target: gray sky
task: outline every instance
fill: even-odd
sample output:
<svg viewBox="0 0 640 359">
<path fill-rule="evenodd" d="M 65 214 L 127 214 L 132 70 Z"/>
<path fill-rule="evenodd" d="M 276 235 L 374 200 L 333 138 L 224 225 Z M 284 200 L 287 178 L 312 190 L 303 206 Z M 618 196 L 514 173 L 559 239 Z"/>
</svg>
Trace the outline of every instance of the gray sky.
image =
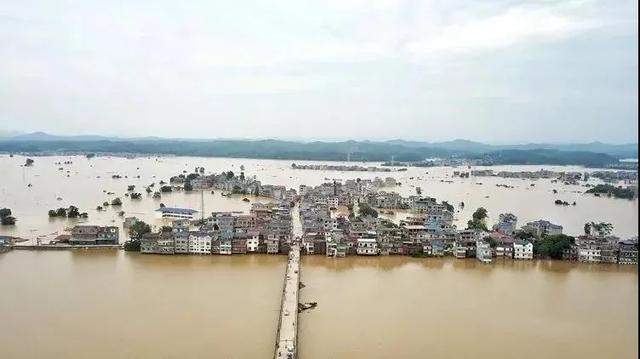
<svg viewBox="0 0 640 359">
<path fill-rule="evenodd" d="M 217 138 L 360 139 L 405 139 L 435 141 L 462 138 L 495 143 L 604 141 L 617 143 L 638 141 L 638 11 L 636 1 L 617 0 L 543 1 L 467 1 L 335 0 L 312 2 L 296 0 L 269 1 L 67 1 L 5 1 L 0 8 L 0 130 L 41 131 L 64 134 Z"/>
</svg>

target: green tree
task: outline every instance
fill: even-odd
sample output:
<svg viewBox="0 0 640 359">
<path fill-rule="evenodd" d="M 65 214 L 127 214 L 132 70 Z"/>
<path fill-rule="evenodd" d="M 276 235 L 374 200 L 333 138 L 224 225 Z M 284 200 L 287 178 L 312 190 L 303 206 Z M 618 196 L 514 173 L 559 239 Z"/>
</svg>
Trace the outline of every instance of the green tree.
<svg viewBox="0 0 640 359">
<path fill-rule="evenodd" d="M 584 230 L 586 235 L 597 235 L 602 237 L 610 235 L 613 231 L 613 224 L 606 222 L 600 222 L 598 223 L 594 222 L 590 222 L 584 224 Z"/>
<path fill-rule="evenodd" d="M 130 238 L 135 239 L 141 239 L 144 234 L 152 232 L 150 226 L 143 221 L 137 221 L 129 227 L 129 234 Z"/>
<path fill-rule="evenodd" d="M 452 205 L 446 201 L 442 201 L 442 203 L 445 207 L 447 211 L 451 212 L 455 212 L 453 211 L 455 210 L 453 205 Z"/>
<path fill-rule="evenodd" d="M 121 206 L 122 204 L 122 202 L 120 198 L 116 198 L 112 200 L 111 205 L 116 206 Z"/>
<path fill-rule="evenodd" d="M 1 225 L 14 225 L 16 221 L 15 217 L 8 215 L 9 216 L 5 216 L 1 217 L 0 222 Z"/>
<path fill-rule="evenodd" d="M 7 208 L 4 208 L 0 209 L 0 218 L 3 218 L 11 215 L 12 213 L 11 209 Z"/>
<path fill-rule="evenodd" d="M 231 171 L 229 171 L 225 173 L 225 176 L 227 180 L 229 180 L 233 178 L 234 177 L 234 173 Z"/>
<path fill-rule="evenodd" d="M 480 207 L 474 212 L 472 216 L 473 220 L 478 220 L 483 221 L 488 217 L 488 213 L 486 209 L 482 207 Z"/>
<path fill-rule="evenodd" d="M 534 242 L 534 251 L 537 257 L 559 259 L 561 259 L 564 250 L 570 248 L 573 243 L 575 243 L 575 238 L 564 234 L 548 236 Z"/>
<path fill-rule="evenodd" d="M 193 189 L 192 185 L 190 181 L 187 181 L 185 182 L 183 187 L 185 191 L 192 191 Z"/>
<path fill-rule="evenodd" d="M 378 212 L 373 208 L 366 203 L 360 203 L 358 208 L 358 212 L 360 216 L 370 216 L 374 218 L 378 218 Z"/>
<path fill-rule="evenodd" d="M 67 213 L 67 217 L 70 218 L 76 218 L 80 217 L 80 213 L 78 207 L 71 205 L 68 209 Z"/>
</svg>

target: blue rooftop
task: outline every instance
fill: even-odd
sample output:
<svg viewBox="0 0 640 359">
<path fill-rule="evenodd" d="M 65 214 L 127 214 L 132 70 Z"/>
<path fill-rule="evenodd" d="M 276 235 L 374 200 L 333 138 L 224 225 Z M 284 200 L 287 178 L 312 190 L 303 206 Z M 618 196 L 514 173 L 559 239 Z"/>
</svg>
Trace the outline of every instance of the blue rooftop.
<svg viewBox="0 0 640 359">
<path fill-rule="evenodd" d="M 163 207 L 156 210 L 157 211 L 164 213 L 168 213 L 187 214 L 193 214 L 199 211 L 191 209 L 183 208 Z"/>
</svg>

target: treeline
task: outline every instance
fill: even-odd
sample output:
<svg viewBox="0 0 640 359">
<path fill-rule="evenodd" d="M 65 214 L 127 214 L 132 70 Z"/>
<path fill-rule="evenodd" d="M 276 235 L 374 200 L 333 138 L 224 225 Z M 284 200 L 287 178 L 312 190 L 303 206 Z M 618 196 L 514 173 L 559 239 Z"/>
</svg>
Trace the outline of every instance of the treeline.
<svg viewBox="0 0 640 359">
<path fill-rule="evenodd" d="M 581 165 L 595 167 L 601 167 L 617 162 L 616 158 L 606 154 L 580 151 L 565 151 L 542 149 L 520 150 L 503 150 L 487 152 L 477 152 L 424 147 L 413 147 L 393 143 L 348 141 L 338 142 L 311 142 L 307 143 L 275 140 L 262 140 L 258 141 L 240 140 L 191 141 L 181 140 L 141 140 L 121 141 L 102 140 L 98 141 L 0 141 L 0 152 L 16 153 L 70 152 L 93 153 L 126 153 L 216 157 L 273 159 L 301 160 L 356 161 L 371 161 L 382 162 L 391 160 L 407 162 L 421 162 L 428 158 L 465 158 L 479 160 L 487 164 L 533 164 L 556 165 Z"/>
</svg>

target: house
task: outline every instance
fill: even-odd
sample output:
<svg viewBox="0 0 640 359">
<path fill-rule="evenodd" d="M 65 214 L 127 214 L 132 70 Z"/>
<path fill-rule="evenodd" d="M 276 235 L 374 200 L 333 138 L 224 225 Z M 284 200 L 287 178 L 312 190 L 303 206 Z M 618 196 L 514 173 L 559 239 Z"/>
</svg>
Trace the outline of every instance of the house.
<svg viewBox="0 0 640 359">
<path fill-rule="evenodd" d="M 175 252 L 175 244 L 173 236 L 170 232 L 164 232 L 160 233 L 148 233 L 143 236 L 140 241 L 140 252 L 146 254 L 156 254 L 173 255 Z"/>
<path fill-rule="evenodd" d="M 375 238 L 358 238 L 357 241 L 357 255 L 377 255 L 379 254 L 377 242 Z"/>
<path fill-rule="evenodd" d="M 537 238 L 541 238 L 547 236 L 557 235 L 562 234 L 563 228 L 561 225 L 557 225 L 545 220 L 539 220 L 537 221 L 529 222 L 524 226 L 522 228 L 523 230 L 532 234 Z"/>
<path fill-rule="evenodd" d="M 230 255 L 233 253 L 232 250 L 232 239 L 230 238 L 220 238 L 219 243 L 219 247 L 218 254 L 223 255 Z"/>
<path fill-rule="evenodd" d="M 485 241 L 481 240 L 480 240 L 476 242 L 476 258 L 482 262 L 485 263 L 491 263 L 492 259 L 492 251 L 489 243 Z"/>
<path fill-rule="evenodd" d="M 513 258 L 518 260 L 522 259 L 526 260 L 533 259 L 533 245 L 531 242 L 523 240 L 516 240 L 513 244 Z"/>
<path fill-rule="evenodd" d="M 192 209 L 181 208 L 167 207 L 162 207 L 156 210 L 157 214 L 160 218 L 185 219 L 193 219 L 195 213 L 199 212 Z"/>
<path fill-rule="evenodd" d="M 191 254 L 212 254 L 212 238 L 211 234 L 207 232 L 195 231 L 190 231 L 188 238 L 189 244 L 189 248 L 188 252 Z"/>
<path fill-rule="evenodd" d="M 267 253 L 270 254 L 278 254 L 279 252 L 279 240 L 275 235 L 271 234 L 270 233 L 266 241 L 267 247 Z"/>
<path fill-rule="evenodd" d="M 105 226 L 105 227 L 93 225 L 77 225 L 71 229 L 71 236 L 68 242 L 73 245 L 116 245 L 119 241 L 119 228 L 114 226 Z"/>
<path fill-rule="evenodd" d="M 637 264 L 638 260 L 638 244 L 637 239 L 630 239 L 625 241 L 621 241 L 618 243 L 619 251 L 619 264 Z"/>
<path fill-rule="evenodd" d="M 494 230 L 501 233 L 510 235 L 516 230 L 517 224 L 517 218 L 514 214 L 510 213 L 503 213 L 499 215 L 499 219 L 498 223 L 494 226 Z"/>
<path fill-rule="evenodd" d="M 258 231 L 250 231 L 248 232 L 247 233 L 247 237 L 246 242 L 247 252 L 254 253 L 258 252 L 259 250 L 260 240 L 260 236 Z"/>
<path fill-rule="evenodd" d="M 461 241 L 457 240 L 459 241 L 455 241 L 453 251 L 454 258 L 463 259 L 467 257 L 468 248 L 465 241 Z"/>
<path fill-rule="evenodd" d="M 244 235 L 243 236 L 235 238 L 232 239 L 232 254 L 246 254 L 248 250 L 247 241 L 247 237 L 248 236 Z"/>
</svg>

